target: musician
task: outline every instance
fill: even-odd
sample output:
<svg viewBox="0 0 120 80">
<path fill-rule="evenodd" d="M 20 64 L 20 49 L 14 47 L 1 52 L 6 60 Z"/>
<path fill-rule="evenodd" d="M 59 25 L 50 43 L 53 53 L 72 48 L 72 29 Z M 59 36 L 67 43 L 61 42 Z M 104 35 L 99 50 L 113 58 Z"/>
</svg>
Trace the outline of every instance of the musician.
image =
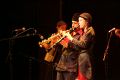
<svg viewBox="0 0 120 80">
<path fill-rule="evenodd" d="M 47 62 L 52 62 L 55 61 L 56 62 L 54 59 L 56 55 L 57 52 L 59 52 L 60 49 L 61 47 L 60 45 L 55 45 L 54 47 L 53 45 L 60 39 L 60 36 L 59 34 L 61 31 L 65 31 L 67 27 L 67 23 L 65 21 L 61 20 L 57 22 L 57 24 L 56 24 L 56 29 L 57 31 L 56 31 L 57 32 L 52 34 L 47 40 L 45 39 L 45 40 L 43 40 L 42 42 L 39 42 L 39 44 L 40 46 L 45 48 L 47 53 L 46 52 L 45 61 L 47 61 Z M 53 47 L 52 46 L 53 46 Z M 57 60 L 57 59 L 56 59 Z"/>
<path fill-rule="evenodd" d="M 61 52 L 62 54 L 62 55 L 58 63 L 56 68 L 57 72 L 57 75 L 56 80 L 75 80 L 75 79 L 77 75 L 77 60 L 78 54 L 76 50 L 73 49 L 75 48 L 71 48 L 68 44 L 69 40 L 67 37 L 63 39 L 60 43 L 62 46 L 63 44 L 63 48 Z M 73 29 L 79 26 L 78 21 L 79 13 L 74 13 L 72 19 L 72 27 Z M 71 34 L 72 36 L 77 34 L 76 33 L 74 30 L 72 33 L 71 31 Z"/>
<path fill-rule="evenodd" d="M 45 63 L 48 63 L 46 64 L 47 68 L 45 69 L 46 75 L 45 80 L 49 80 L 50 77 L 47 76 L 51 76 L 52 78 L 52 80 L 56 80 L 53 78 L 56 78 L 56 73 L 55 67 L 58 61 L 60 56 L 61 56 L 60 51 L 61 53 L 62 46 L 58 44 L 60 43 L 56 44 L 56 43 L 60 38 L 59 32 L 60 34 L 61 31 L 65 31 L 67 27 L 67 23 L 65 21 L 61 20 L 57 22 L 55 28 L 56 28 L 56 32 L 51 35 L 48 39 L 44 39 L 43 41 L 38 43 L 40 46 L 41 47 L 45 48 L 46 52 L 44 59 Z M 54 75 L 55 77 L 53 77 Z"/>
<path fill-rule="evenodd" d="M 95 33 L 93 28 L 91 24 L 92 22 L 92 16 L 88 13 L 81 13 L 83 14 L 79 14 L 78 20 L 79 24 L 79 26 L 70 34 L 70 32 L 63 32 L 63 35 L 66 36 L 65 39 L 66 43 L 68 43 L 68 45 L 67 46 L 62 43 L 62 42 L 61 40 L 61 45 L 63 45 L 64 49 L 62 49 L 62 55 L 56 68 L 57 72 L 57 80 L 75 80 L 78 75 L 78 80 L 90 80 L 92 77 L 92 70 L 90 58 L 90 54 L 92 53 L 92 48 L 94 43 L 94 39 Z M 74 36 L 72 33 L 75 32 Z"/>
</svg>

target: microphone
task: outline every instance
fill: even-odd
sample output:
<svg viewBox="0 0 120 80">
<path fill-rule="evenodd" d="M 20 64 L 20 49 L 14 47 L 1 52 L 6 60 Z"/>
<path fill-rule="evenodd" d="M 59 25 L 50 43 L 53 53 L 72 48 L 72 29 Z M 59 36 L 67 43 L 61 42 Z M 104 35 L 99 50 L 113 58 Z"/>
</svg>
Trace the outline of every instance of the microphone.
<svg viewBox="0 0 120 80">
<path fill-rule="evenodd" d="M 44 35 L 43 37 L 40 33 L 39 36 L 39 37 L 42 41 L 44 39 Z"/>
<path fill-rule="evenodd" d="M 23 31 L 27 28 L 23 27 L 23 28 L 13 30 L 16 32 L 21 31 Z"/>
<path fill-rule="evenodd" d="M 113 28 L 108 31 L 109 33 L 115 30 L 117 28 Z"/>
<path fill-rule="evenodd" d="M 35 28 L 34 31 L 35 35 L 37 32 L 37 30 Z"/>
</svg>

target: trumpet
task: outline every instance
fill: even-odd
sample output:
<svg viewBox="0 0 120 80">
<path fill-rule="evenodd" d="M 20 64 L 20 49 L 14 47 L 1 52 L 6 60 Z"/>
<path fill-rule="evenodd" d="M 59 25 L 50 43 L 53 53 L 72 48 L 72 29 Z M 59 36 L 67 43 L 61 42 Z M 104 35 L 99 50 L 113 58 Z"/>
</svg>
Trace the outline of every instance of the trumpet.
<svg viewBox="0 0 120 80">
<path fill-rule="evenodd" d="M 67 36 L 62 35 L 62 33 L 63 31 L 59 32 L 61 33 L 54 34 L 50 37 L 47 39 L 45 39 L 41 42 L 39 42 L 40 47 L 44 47 L 48 49 L 52 48 L 54 46 L 66 37 Z M 63 32 L 67 33 L 67 32 L 71 33 L 72 32 L 80 26 L 78 26 L 74 28 L 70 28 L 70 29 Z"/>
<path fill-rule="evenodd" d="M 60 39 L 58 40 L 53 44 L 52 43 L 52 47 L 51 45 L 49 49 L 53 48 L 56 44 L 62 41 L 66 36 L 67 35 L 62 35 Z M 77 29 L 79 26 L 76 27 L 72 28 L 71 28 L 68 30 L 64 31 L 65 33 L 69 32 L 70 33 Z"/>
<path fill-rule="evenodd" d="M 60 39 L 62 35 L 60 33 L 57 33 L 57 34 L 52 34 L 52 36 L 47 39 L 45 39 L 40 42 L 37 43 L 40 45 L 40 47 L 44 47 L 47 48 L 48 47 L 47 45 L 49 45 L 49 46 L 53 44 L 54 42 L 56 42 L 56 40 Z M 51 43 L 52 43 L 52 44 Z M 45 46 L 46 45 L 46 46 Z M 47 46 L 47 47 L 46 47 Z"/>
</svg>

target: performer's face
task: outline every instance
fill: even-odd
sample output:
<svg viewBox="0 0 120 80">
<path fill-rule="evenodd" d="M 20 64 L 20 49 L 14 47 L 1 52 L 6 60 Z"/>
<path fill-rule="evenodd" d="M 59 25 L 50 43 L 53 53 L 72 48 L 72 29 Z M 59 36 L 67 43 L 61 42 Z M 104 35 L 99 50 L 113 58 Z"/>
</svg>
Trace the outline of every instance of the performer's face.
<svg viewBox="0 0 120 80">
<path fill-rule="evenodd" d="M 72 21 L 72 28 L 78 27 L 79 25 L 78 21 Z"/>
<path fill-rule="evenodd" d="M 78 20 L 79 20 L 80 29 L 81 28 L 83 28 L 84 29 L 87 25 L 88 22 L 83 18 L 81 17 L 80 16 Z"/>
<path fill-rule="evenodd" d="M 61 31 L 65 31 L 67 27 L 67 25 L 62 25 L 57 28 L 58 32 Z"/>
</svg>

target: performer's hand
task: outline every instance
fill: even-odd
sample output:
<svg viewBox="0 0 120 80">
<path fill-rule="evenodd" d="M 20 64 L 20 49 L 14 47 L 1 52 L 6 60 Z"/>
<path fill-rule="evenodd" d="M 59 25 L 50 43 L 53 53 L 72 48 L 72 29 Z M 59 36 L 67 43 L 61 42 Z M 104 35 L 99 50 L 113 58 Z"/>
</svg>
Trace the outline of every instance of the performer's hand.
<svg viewBox="0 0 120 80">
<path fill-rule="evenodd" d="M 69 32 L 68 32 L 65 34 L 66 36 L 69 40 L 73 40 L 73 38 Z"/>
<path fill-rule="evenodd" d="M 61 34 L 66 37 L 70 40 L 74 39 L 73 38 L 69 32 L 63 31 L 62 30 Z"/>
</svg>

